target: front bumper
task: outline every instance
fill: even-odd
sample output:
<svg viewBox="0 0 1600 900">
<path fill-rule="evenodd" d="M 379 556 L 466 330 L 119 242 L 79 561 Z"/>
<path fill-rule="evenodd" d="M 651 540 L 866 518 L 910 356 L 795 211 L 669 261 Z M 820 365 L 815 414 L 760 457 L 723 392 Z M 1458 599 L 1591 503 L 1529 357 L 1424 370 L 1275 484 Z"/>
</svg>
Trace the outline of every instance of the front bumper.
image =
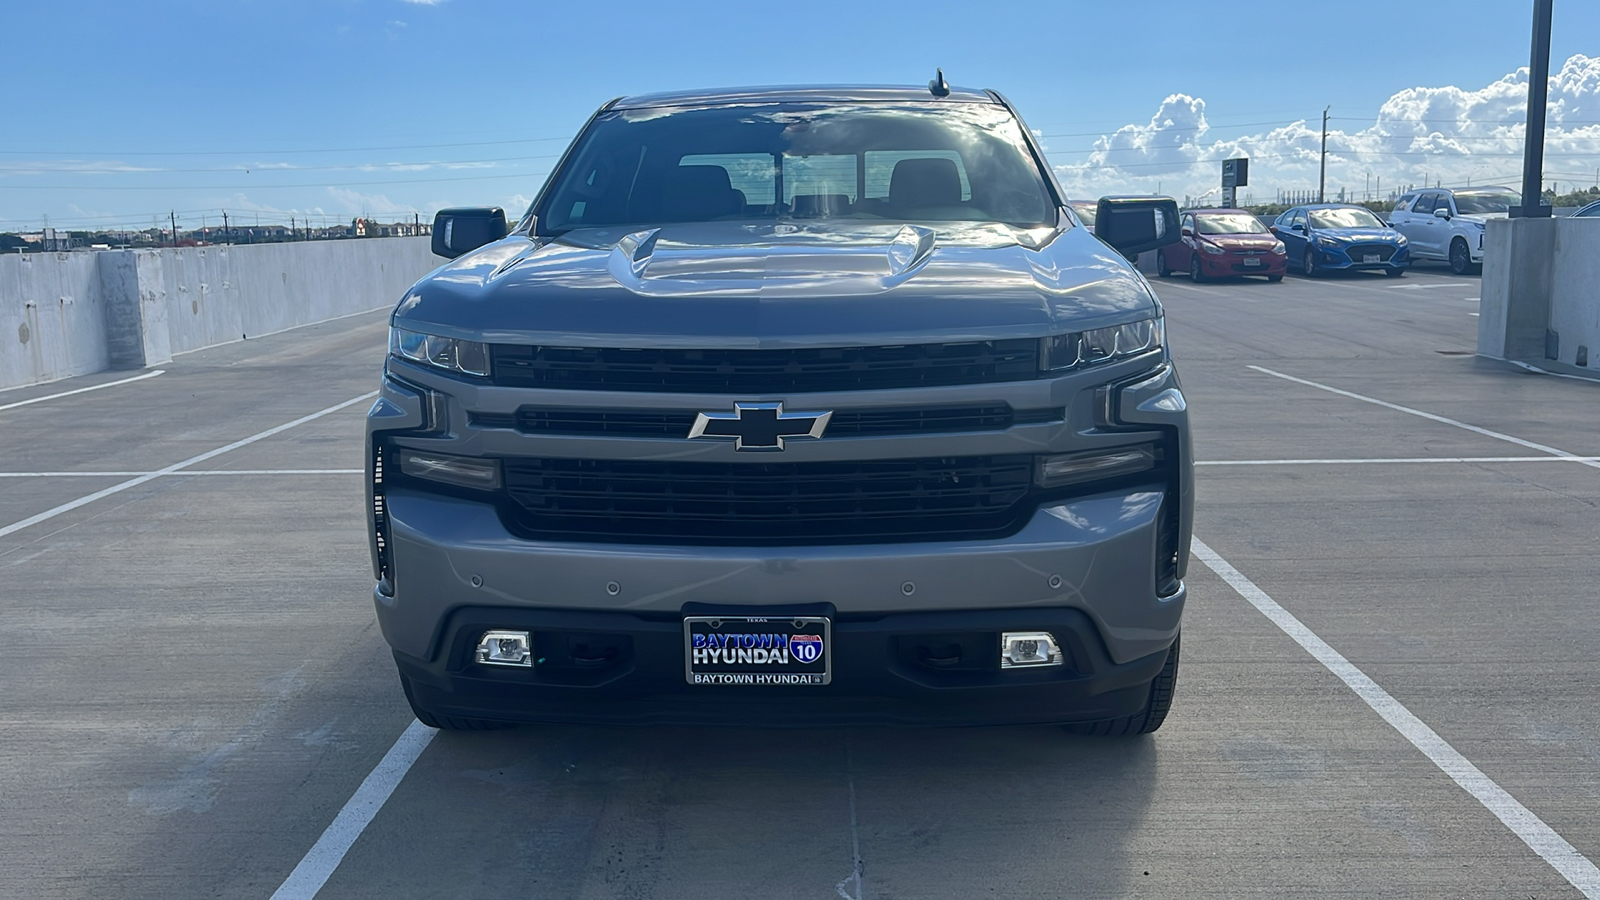
<svg viewBox="0 0 1600 900">
<path fill-rule="evenodd" d="M 1377 271 L 1404 270 L 1410 267 L 1411 259 L 1408 248 L 1401 247 L 1386 261 L 1375 263 L 1356 262 L 1342 247 L 1326 247 L 1318 245 L 1315 250 L 1319 267 L 1326 270 Z"/>
<path fill-rule="evenodd" d="M 1197 255 L 1202 261 L 1202 274 L 1211 277 L 1244 276 L 1283 276 L 1287 270 L 1287 257 L 1269 253 L 1248 257 L 1232 254 L 1216 255 L 1202 252 Z M 1257 265 L 1249 265 L 1244 261 L 1248 258 L 1260 260 Z"/>
<path fill-rule="evenodd" d="M 394 653 L 415 703 L 437 715 L 527 722 L 659 724 L 731 724 L 782 727 L 868 722 L 907 725 L 1025 725 L 1099 721 L 1137 713 L 1147 701 L 1149 685 L 1166 660 L 1167 646 L 1121 664 L 1110 659 L 1087 615 L 1070 608 L 903 613 L 874 616 L 833 616 L 833 682 L 825 686 L 767 687 L 689 685 L 684 678 L 682 621 L 658 614 L 466 607 L 455 611 L 444 627 L 442 652 L 430 660 Z M 1049 630 L 1062 644 L 1067 661 L 1060 666 L 1015 670 L 988 669 L 981 658 L 966 669 L 929 665 L 923 648 L 961 646 L 976 658 L 997 647 L 999 630 Z M 480 666 L 471 661 L 472 645 L 485 629 L 509 626 L 534 632 L 541 664 L 527 669 Z M 573 664 L 572 647 L 587 655 L 584 666 Z M 805 607 L 805 612 L 830 612 L 825 605 Z M 697 615 L 716 608 L 698 607 Z"/>
</svg>

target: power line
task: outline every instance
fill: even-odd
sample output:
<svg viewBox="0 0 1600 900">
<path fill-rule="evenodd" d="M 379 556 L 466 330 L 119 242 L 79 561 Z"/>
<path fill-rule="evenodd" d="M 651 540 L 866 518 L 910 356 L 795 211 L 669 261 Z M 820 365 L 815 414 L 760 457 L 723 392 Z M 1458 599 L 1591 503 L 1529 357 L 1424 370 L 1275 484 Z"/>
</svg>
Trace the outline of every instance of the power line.
<svg viewBox="0 0 1600 900">
<path fill-rule="evenodd" d="M 547 176 L 548 172 L 533 173 L 510 173 L 491 175 L 444 178 L 326 183 L 223 185 L 198 184 L 182 185 L 14 185 L 0 184 L 0 189 L 71 190 L 164 190 L 174 191 L 195 190 L 262 190 L 292 188 L 318 188 L 323 187 L 356 188 L 387 185 L 416 184 L 428 184 L 467 181 L 518 178 L 534 178 Z"/>
</svg>

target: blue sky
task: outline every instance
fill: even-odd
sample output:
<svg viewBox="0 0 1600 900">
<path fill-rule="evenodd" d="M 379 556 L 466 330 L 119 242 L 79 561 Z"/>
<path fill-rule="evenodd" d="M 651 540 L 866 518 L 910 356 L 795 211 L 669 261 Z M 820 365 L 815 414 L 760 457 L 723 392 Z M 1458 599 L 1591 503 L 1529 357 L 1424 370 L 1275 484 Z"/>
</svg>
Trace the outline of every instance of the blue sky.
<svg viewBox="0 0 1600 900">
<path fill-rule="evenodd" d="M 1182 197 L 1211 187 L 1219 155 L 1250 155 L 1254 198 L 1269 201 L 1276 189 L 1315 188 L 1316 133 L 1324 105 L 1335 115 L 1330 184 L 1366 191 L 1375 172 L 1387 188 L 1422 180 L 1509 180 L 1519 171 L 1522 84 L 1513 75 L 1528 62 L 1531 1 L 1204 2 L 900 3 L 545 3 L 490 0 L 214 0 L 210 2 L 7 3 L 0 12 L 0 54 L 9 83 L 0 102 L 0 231 L 98 223 L 148 227 L 155 215 L 177 210 L 184 228 L 219 220 L 224 209 L 236 219 L 340 221 L 365 212 L 388 220 L 445 206 L 496 203 L 520 212 L 569 138 L 598 104 L 620 94 L 703 86 L 816 82 L 924 83 L 938 64 L 956 84 L 1000 89 L 1018 105 L 1072 194 L 1158 189 Z M 1558 1 L 1552 59 L 1558 78 L 1547 181 L 1588 186 L 1600 165 L 1600 2 Z"/>
</svg>

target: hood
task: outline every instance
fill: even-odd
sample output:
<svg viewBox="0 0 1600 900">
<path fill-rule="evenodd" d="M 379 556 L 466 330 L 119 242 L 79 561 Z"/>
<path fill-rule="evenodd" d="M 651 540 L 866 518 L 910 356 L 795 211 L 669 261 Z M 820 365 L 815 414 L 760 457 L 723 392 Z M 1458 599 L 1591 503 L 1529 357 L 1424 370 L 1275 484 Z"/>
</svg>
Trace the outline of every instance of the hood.
<svg viewBox="0 0 1600 900">
<path fill-rule="evenodd" d="M 1268 250 L 1280 243 L 1277 237 L 1269 233 L 1262 234 L 1240 234 L 1196 235 L 1199 240 L 1210 242 L 1226 249 L 1235 250 L 1246 250 L 1259 249 Z"/>
<path fill-rule="evenodd" d="M 1338 229 L 1315 229 L 1314 234 L 1319 237 L 1331 239 L 1342 242 L 1375 242 L 1379 243 L 1398 242 L 1401 236 L 1399 232 L 1391 228 L 1342 228 Z"/>
<path fill-rule="evenodd" d="M 1509 213 L 1487 213 L 1489 214 L 1461 215 L 1456 217 L 1456 221 L 1469 223 L 1484 226 L 1488 220 L 1508 218 Z"/>
<path fill-rule="evenodd" d="M 642 230 L 580 229 L 555 238 L 510 237 L 444 265 L 416 284 L 396 310 L 395 322 L 440 334 L 499 343 L 657 347 L 731 347 L 836 346 L 1030 337 L 1124 323 L 1153 315 L 1159 307 L 1147 283 L 1121 256 L 1080 227 L 1021 229 L 995 224 L 911 225 L 840 221 L 808 224 L 695 223 Z"/>
</svg>

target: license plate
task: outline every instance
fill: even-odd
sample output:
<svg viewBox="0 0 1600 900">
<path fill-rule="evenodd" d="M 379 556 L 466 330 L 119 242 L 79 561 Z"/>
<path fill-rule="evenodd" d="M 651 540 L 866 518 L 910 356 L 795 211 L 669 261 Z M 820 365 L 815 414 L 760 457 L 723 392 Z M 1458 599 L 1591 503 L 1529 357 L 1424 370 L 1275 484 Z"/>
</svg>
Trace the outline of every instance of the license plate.
<svg viewBox="0 0 1600 900">
<path fill-rule="evenodd" d="M 1364 264 L 1376 264 L 1382 262 L 1379 254 L 1366 254 L 1364 257 Z"/>
<path fill-rule="evenodd" d="M 697 616 L 684 618 L 685 671 L 687 683 L 698 685 L 825 685 L 831 682 L 831 620 L 825 617 L 761 617 Z"/>
<path fill-rule="evenodd" d="M 1261 265 L 1261 259 L 1254 257 L 1248 257 L 1243 260 L 1243 265 L 1250 267 L 1257 267 Z"/>
</svg>

